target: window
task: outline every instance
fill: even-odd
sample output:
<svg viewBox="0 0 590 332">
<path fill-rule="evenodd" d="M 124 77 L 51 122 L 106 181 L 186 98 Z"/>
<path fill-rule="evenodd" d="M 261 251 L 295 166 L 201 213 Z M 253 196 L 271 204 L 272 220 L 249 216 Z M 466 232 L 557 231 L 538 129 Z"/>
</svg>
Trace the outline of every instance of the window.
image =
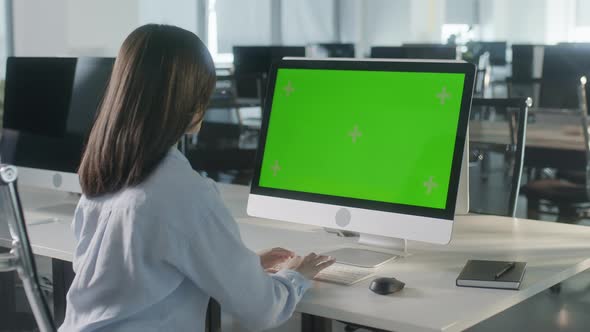
<svg viewBox="0 0 590 332">
<path fill-rule="evenodd" d="M 573 35 L 572 42 L 590 42 L 590 15 L 589 17 L 590 9 L 590 0 L 577 0 L 576 5 L 576 24 L 573 30 Z"/>
<path fill-rule="evenodd" d="M 573 42 L 590 42 L 590 26 L 578 26 L 574 28 L 573 37 Z"/>
<path fill-rule="evenodd" d="M 454 43 L 458 45 L 465 45 L 469 41 L 474 39 L 474 29 L 467 24 L 444 24 L 442 27 L 442 34 L 441 43 L 446 44 L 450 41 L 451 38 L 454 38 Z"/>
<path fill-rule="evenodd" d="M 455 44 L 463 45 L 477 37 L 476 33 L 479 22 L 479 0 L 447 0 L 445 3 L 445 19 L 441 31 L 441 42 L 446 44 L 453 39 Z"/>
<path fill-rule="evenodd" d="M 8 34 L 11 29 L 7 26 L 11 21 L 8 16 L 8 9 L 7 11 L 8 4 L 6 0 L 0 0 L 0 65 L 0 81 L 4 81 L 6 66 L 6 58 L 9 54 L 9 41 Z M 0 92 L 0 94 L 3 93 L 3 88 Z M 4 99 L 0 98 L 0 102 Z M 0 83 L 0 87 L 2 86 Z"/>
<path fill-rule="evenodd" d="M 335 42 L 337 38 L 335 28 L 335 5 L 333 1 L 299 0 L 297 1 L 283 1 L 281 7 L 282 41 L 284 45 L 304 45 L 312 43 L 331 42 Z"/>
<path fill-rule="evenodd" d="M 220 63 L 233 62 L 232 47 L 238 45 L 271 45 L 271 0 L 254 0 L 246 1 L 224 0 L 208 0 L 208 22 L 207 26 L 208 30 L 208 47 L 214 58 L 215 62 Z"/>
</svg>

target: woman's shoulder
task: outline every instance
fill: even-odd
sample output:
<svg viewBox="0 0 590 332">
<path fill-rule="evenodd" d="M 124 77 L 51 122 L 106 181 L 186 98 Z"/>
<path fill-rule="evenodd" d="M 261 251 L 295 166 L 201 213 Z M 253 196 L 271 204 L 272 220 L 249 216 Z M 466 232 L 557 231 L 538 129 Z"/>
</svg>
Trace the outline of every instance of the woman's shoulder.
<svg viewBox="0 0 590 332">
<path fill-rule="evenodd" d="M 136 196 L 141 196 L 144 203 L 153 206 L 167 207 L 190 204 L 190 206 L 197 206 L 214 199 L 218 199 L 218 193 L 213 182 L 209 179 L 202 176 L 192 168 L 187 159 L 177 151 L 173 151 L 166 156 L 150 176 L 141 184 L 134 188 L 129 188 L 129 194 Z"/>
</svg>

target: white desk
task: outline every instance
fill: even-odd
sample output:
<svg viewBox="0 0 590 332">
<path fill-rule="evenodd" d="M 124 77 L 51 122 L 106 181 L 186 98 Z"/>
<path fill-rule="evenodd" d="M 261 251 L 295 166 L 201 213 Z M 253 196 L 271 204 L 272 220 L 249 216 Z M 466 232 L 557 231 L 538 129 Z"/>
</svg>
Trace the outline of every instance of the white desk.
<svg viewBox="0 0 590 332">
<path fill-rule="evenodd" d="M 558 125 L 533 123 L 527 125 L 526 146 L 529 147 L 556 150 L 564 150 L 584 152 L 584 140 L 581 126 L 577 125 Z M 509 133 L 508 124 L 503 122 L 482 122 L 475 120 L 470 120 L 470 141 L 477 143 L 491 143 L 504 145 L 509 144 Z"/>
<path fill-rule="evenodd" d="M 298 307 L 299 312 L 393 331 L 460 331 L 484 320 L 590 267 L 590 227 L 579 226 L 487 216 L 465 216 L 457 218 L 452 244 L 448 246 L 437 246 L 413 242 L 408 243 L 411 256 L 388 264 L 379 270 L 378 275 L 395 277 L 407 283 L 406 288 L 402 292 L 388 296 L 377 295 L 367 290 L 370 280 L 348 287 L 316 282 L 314 288 L 308 292 Z M 253 250 L 276 246 L 283 246 L 301 253 L 326 250 L 348 244 L 354 245 L 350 239 L 344 240 L 312 227 L 245 217 L 246 194 L 248 190 L 244 187 L 223 185 L 219 189 L 239 222 L 244 241 Z M 517 260 L 528 261 L 527 273 L 520 291 L 461 288 L 455 286 L 455 279 L 468 258 Z M 31 226 L 29 232 L 35 254 L 71 261 L 74 240 L 68 224 L 51 223 Z M 27 212 L 43 201 L 35 194 L 22 191 L 24 206 Z M 4 225 L 0 225 L 0 245 L 8 245 L 10 241 Z"/>
</svg>

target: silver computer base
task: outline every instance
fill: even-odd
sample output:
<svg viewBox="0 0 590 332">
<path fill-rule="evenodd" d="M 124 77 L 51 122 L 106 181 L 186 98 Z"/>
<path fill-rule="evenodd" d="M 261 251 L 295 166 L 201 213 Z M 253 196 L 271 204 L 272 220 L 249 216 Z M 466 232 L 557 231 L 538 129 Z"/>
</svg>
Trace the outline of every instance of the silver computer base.
<svg viewBox="0 0 590 332">
<path fill-rule="evenodd" d="M 361 246 L 354 248 L 349 247 L 338 249 L 324 253 L 323 254 L 334 257 L 338 263 L 369 268 L 375 268 L 387 262 L 397 258 L 407 256 L 407 240 L 403 239 L 398 239 L 361 233 L 358 242 Z"/>
</svg>

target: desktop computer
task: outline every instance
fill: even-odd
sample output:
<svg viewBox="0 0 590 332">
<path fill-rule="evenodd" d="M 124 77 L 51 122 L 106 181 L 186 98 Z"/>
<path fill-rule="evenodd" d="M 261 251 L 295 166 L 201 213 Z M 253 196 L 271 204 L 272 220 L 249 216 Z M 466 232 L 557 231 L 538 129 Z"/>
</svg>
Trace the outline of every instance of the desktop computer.
<svg viewBox="0 0 590 332">
<path fill-rule="evenodd" d="M 370 245 L 374 250 L 345 249 L 332 253 L 340 263 L 374 268 L 393 257 L 396 250 L 405 250 L 406 239 L 446 245 L 451 239 L 462 165 L 476 69 L 474 65 L 459 61 L 363 60 L 341 59 L 301 59 L 287 58 L 275 65 L 270 75 L 256 166 L 247 208 L 248 214 L 253 216 L 339 229 L 361 233 L 359 243 Z"/>
<path fill-rule="evenodd" d="M 114 64 L 114 58 L 46 58 L 8 57 L 7 64 L 2 138 L 0 144 L 0 156 L 3 162 L 17 166 L 19 170 L 19 184 L 24 185 L 75 193 L 81 192 L 77 173 L 84 145 L 101 101 Z"/>
<path fill-rule="evenodd" d="M 273 62 L 278 61 L 286 56 L 303 57 L 307 54 L 304 46 L 233 46 L 235 86 L 236 94 L 238 100 L 259 103 L 264 94 L 265 80 Z"/>
<path fill-rule="evenodd" d="M 320 43 L 308 46 L 308 57 L 319 58 L 355 58 L 355 45 L 352 43 Z"/>
</svg>

